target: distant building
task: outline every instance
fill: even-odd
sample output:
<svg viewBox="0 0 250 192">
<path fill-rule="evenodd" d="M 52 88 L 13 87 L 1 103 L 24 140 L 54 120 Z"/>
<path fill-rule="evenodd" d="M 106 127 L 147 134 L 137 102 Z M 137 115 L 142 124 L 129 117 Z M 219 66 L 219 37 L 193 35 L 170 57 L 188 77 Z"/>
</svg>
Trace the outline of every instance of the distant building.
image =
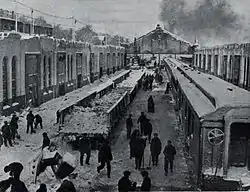
<svg viewBox="0 0 250 192">
<path fill-rule="evenodd" d="M 15 30 L 15 18 L 16 16 L 13 10 L 12 12 L 6 10 L 0 9 L 0 32 L 11 31 Z M 49 24 L 41 25 L 35 24 L 34 27 L 34 33 L 39 35 L 43 35 L 52 36 L 53 27 Z M 19 17 L 18 19 L 18 24 L 17 31 L 23 33 L 31 34 L 32 32 L 32 22 L 30 21 L 21 21 Z"/>
</svg>

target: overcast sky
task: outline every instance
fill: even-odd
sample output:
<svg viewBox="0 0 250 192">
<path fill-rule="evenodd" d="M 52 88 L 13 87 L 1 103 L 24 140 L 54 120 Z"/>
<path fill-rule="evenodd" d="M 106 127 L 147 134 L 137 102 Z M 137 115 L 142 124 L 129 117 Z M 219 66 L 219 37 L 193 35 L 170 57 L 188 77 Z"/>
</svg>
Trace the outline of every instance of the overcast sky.
<svg viewBox="0 0 250 192">
<path fill-rule="evenodd" d="M 160 10 L 160 4 L 161 0 L 18 0 L 23 3 L 24 3 L 33 8 L 38 9 L 44 12 L 53 13 L 57 15 L 68 17 L 69 16 L 73 16 L 78 19 L 87 24 L 92 24 L 95 29 L 100 32 L 107 32 L 113 34 L 120 34 L 131 38 L 135 36 L 141 35 L 155 28 L 156 24 L 160 23 L 158 18 Z M 240 13 L 250 14 L 250 0 L 227 0 L 232 3 L 236 11 Z M 48 22 L 61 24 L 68 28 L 71 26 L 72 21 L 68 20 L 60 20 L 44 16 Z M 0 8 L 14 10 L 14 3 L 10 0 L 1 0 Z M 18 4 L 18 12 L 24 13 L 30 16 L 30 10 Z M 188 2 L 191 6 L 194 5 L 197 0 L 188 0 Z M 39 16 L 42 14 L 35 12 L 35 16 Z M 81 27 L 82 24 L 78 24 L 77 27 Z"/>
</svg>

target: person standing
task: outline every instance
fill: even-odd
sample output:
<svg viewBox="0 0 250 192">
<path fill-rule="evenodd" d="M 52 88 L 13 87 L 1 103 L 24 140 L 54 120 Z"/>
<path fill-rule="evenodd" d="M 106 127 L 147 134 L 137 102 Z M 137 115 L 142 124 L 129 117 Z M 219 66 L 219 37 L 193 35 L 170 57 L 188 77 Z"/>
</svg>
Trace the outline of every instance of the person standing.
<svg viewBox="0 0 250 192">
<path fill-rule="evenodd" d="M 42 149 L 46 148 L 44 147 L 49 147 L 50 145 L 50 140 L 46 132 L 45 132 L 41 135 L 43 135 L 43 140 Z"/>
<path fill-rule="evenodd" d="M 2 127 L 2 131 L 4 143 L 5 146 L 8 147 L 7 142 L 8 141 L 10 146 L 13 147 L 11 139 L 11 133 L 10 126 L 9 126 L 7 121 L 4 121 L 4 125 Z"/>
<path fill-rule="evenodd" d="M 155 107 L 152 95 L 148 98 L 148 112 L 153 113 L 154 113 L 155 109 Z"/>
<path fill-rule="evenodd" d="M 59 110 L 57 110 L 56 115 L 56 124 L 60 123 L 60 115 L 61 115 Z"/>
<path fill-rule="evenodd" d="M 1 152 L 1 148 L 3 144 L 3 137 L 0 131 L 0 150 Z"/>
<path fill-rule="evenodd" d="M 150 191 L 151 187 L 151 180 L 148 175 L 148 172 L 146 171 L 142 171 L 141 174 L 143 178 L 143 180 L 140 191 Z"/>
<path fill-rule="evenodd" d="M 20 175 L 23 169 L 23 165 L 21 163 L 17 162 L 14 162 L 4 167 L 4 171 L 5 173 L 10 172 L 10 177 L 6 180 L 0 182 L 0 191 L 6 191 L 10 186 L 11 188 L 10 192 L 28 192 L 28 191 L 25 185 L 20 179 Z"/>
<path fill-rule="evenodd" d="M 87 133 L 84 133 L 82 138 L 79 140 L 79 144 L 80 158 L 80 165 L 83 166 L 83 158 L 85 153 L 87 155 L 86 159 L 85 164 L 89 165 L 89 163 L 91 152 L 91 142 L 89 138 L 87 137 Z"/>
<path fill-rule="evenodd" d="M 42 183 L 41 185 L 40 183 L 40 186 L 38 190 L 35 192 L 47 192 L 47 189 L 46 184 Z"/>
<path fill-rule="evenodd" d="M 136 138 L 134 144 L 133 151 L 134 149 L 135 163 L 135 167 L 136 171 L 137 169 L 139 170 L 141 169 L 141 165 L 144 153 L 144 150 L 146 146 L 146 140 L 145 140 L 142 138 L 141 138 L 139 134 L 136 134 Z"/>
<path fill-rule="evenodd" d="M 144 134 L 144 128 L 146 121 L 146 114 L 145 116 L 144 112 L 141 112 L 141 114 L 137 121 L 137 124 L 140 123 L 140 130 L 142 137 Z"/>
<path fill-rule="evenodd" d="M 76 189 L 74 185 L 71 181 L 67 180 L 64 180 L 61 185 L 56 191 L 57 192 L 76 192 Z"/>
<path fill-rule="evenodd" d="M 130 146 L 130 158 L 131 160 L 134 156 L 135 158 L 134 154 L 134 150 L 136 139 L 136 135 L 139 134 L 140 136 L 140 132 L 139 129 L 135 129 L 132 134 L 130 140 L 129 144 Z"/>
<path fill-rule="evenodd" d="M 36 132 L 33 130 L 34 117 L 35 118 L 32 112 L 33 111 L 30 111 L 27 116 L 26 118 L 27 122 L 27 128 L 26 132 L 28 135 L 29 130 L 29 126 L 31 129 L 31 133 L 30 131 L 31 134 Z"/>
<path fill-rule="evenodd" d="M 124 175 L 118 182 L 118 191 L 120 192 L 124 192 L 135 191 L 136 187 L 136 182 L 132 183 L 132 182 L 129 178 L 129 177 L 131 173 L 130 171 L 124 171 L 123 174 Z"/>
<path fill-rule="evenodd" d="M 146 121 L 144 129 L 144 135 L 147 136 L 148 136 L 149 144 L 151 141 L 152 129 L 153 129 L 152 125 L 150 121 L 150 119 L 146 119 Z"/>
<path fill-rule="evenodd" d="M 129 114 L 129 116 L 126 120 L 127 135 L 127 139 L 129 139 L 131 135 L 131 131 L 133 126 L 132 114 Z"/>
<path fill-rule="evenodd" d="M 17 114 L 13 114 L 13 115 L 10 122 L 11 136 L 14 142 L 15 142 L 15 138 L 18 137 L 18 131 L 17 133 L 18 127 L 18 122 L 19 118 L 15 115 Z"/>
<path fill-rule="evenodd" d="M 113 159 L 113 158 L 110 145 L 109 146 L 108 140 L 104 139 L 103 143 L 100 148 L 99 150 L 98 157 L 98 162 L 102 164 L 97 167 L 97 172 L 99 173 L 105 166 L 106 163 L 107 165 L 107 174 L 108 178 L 110 178 L 111 170 L 111 164 L 110 164 Z"/>
<path fill-rule="evenodd" d="M 152 158 L 153 166 L 157 166 L 158 164 L 158 158 L 161 152 L 162 148 L 162 144 L 159 138 L 157 133 L 154 133 L 154 137 L 151 142 L 150 149 Z"/>
<path fill-rule="evenodd" d="M 167 176 L 168 172 L 168 166 L 170 163 L 170 169 L 172 173 L 173 171 L 173 164 L 174 158 L 176 154 L 176 150 L 174 146 L 173 146 L 171 141 L 169 139 L 168 144 L 165 148 L 163 152 L 163 153 L 165 157 L 164 167 L 165 171 L 165 175 Z"/>
<path fill-rule="evenodd" d="M 36 114 L 35 117 L 35 124 L 34 122 L 35 126 L 35 130 L 37 127 L 39 123 L 41 129 L 43 129 L 42 118 L 39 114 Z"/>
</svg>

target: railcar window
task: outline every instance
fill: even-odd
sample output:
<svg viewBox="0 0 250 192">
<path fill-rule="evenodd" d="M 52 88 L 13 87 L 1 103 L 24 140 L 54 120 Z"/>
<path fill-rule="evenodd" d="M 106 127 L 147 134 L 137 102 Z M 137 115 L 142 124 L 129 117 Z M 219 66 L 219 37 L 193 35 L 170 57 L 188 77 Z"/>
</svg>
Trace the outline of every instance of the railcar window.
<svg viewBox="0 0 250 192">
<path fill-rule="evenodd" d="M 8 58 L 6 57 L 4 57 L 2 63 L 2 68 L 3 72 L 2 76 L 3 80 L 3 105 L 7 105 L 8 103 L 8 78 L 7 79 L 8 71 L 8 66 L 7 68 L 8 62 Z"/>
<path fill-rule="evenodd" d="M 52 83 L 51 74 L 52 74 L 51 67 L 51 57 L 49 57 L 48 60 L 48 86 L 50 87 Z"/>
<path fill-rule="evenodd" d="M 16 69 L 17 57 L 15 56 L 13 56 L 12 61 L 12 102 L 15 102 L 16 98 L 16 86 L 17 88 L 16 84 L 17 80 L 16 82 Z"/>
<path fill-rule="evenodd" d="M 46 88 L 46 79 L 47 81 L 46 76 L 47 71 L 46 68 L 47 64 L 46 63 L 46 56 L 44 56 L 43 63 L 43 87 Z"/>
</svg>

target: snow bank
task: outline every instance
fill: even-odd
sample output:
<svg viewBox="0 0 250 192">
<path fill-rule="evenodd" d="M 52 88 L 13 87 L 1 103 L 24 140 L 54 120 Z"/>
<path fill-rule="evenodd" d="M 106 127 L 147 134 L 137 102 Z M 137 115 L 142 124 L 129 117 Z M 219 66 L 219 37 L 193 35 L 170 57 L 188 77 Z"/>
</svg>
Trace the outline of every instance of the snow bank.
<svg viewBox="0 0 250 192">
<path fill-rule="evenodd" d="M 244 188 L 245 187 L 250 185 L 250 173 L 247 168 L 248 167 L 230 167 L 228 170 L 228 172 L 227 177 L 223 178 L 226 180 L 237 181 L 241 181 L 242 184 Z M 214 175 L 215 173 L 215 168 L 208 168 L 210 169 L 206 169 L 204 172 L 205 175 Z M 223 176 L 223 168 L 219 169 L 218 168 L 216 176 L 224 177 Z"/>
<path fill-rule="evenodd" d="M 126 89 L 118 88 L 120 89 L 115 89 L 113 90 L 109 93 L 98 99 L 93 100 L 90 105 L 92 106 L 91 108 L 87 107 L 87 108 L 76 106 L 74 106 L 73 111 L 72 113 L 65 118 L 65 127 L 67 127 L 61 130 L 62 133 L 76 133 L 80 134 L 84 133 L 93 134 L 108 134 L 109 130 L 109 122 L 106 111 L 117 102 L 123 95 L 126 91 Z"/>
</svg>

